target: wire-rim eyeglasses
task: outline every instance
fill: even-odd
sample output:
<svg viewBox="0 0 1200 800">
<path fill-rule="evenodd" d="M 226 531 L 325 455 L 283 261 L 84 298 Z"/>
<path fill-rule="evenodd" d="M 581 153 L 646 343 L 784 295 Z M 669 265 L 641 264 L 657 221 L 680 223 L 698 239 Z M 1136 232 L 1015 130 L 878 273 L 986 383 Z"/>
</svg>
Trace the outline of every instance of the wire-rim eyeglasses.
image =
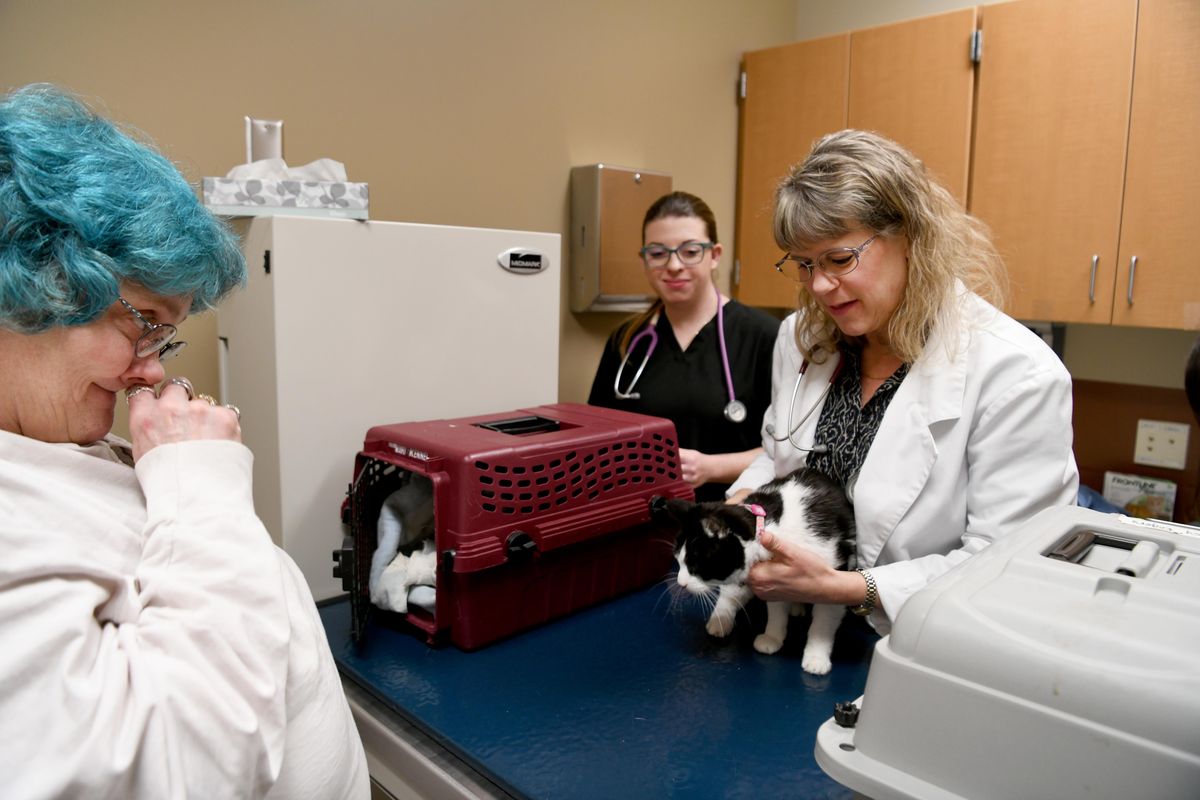
<svg viewBox="0 0 1200 800">
<path fill-rule="evenodd" d="M 119 302 L 146 328 L 136 341 L 135 346 L 135 353 L 138 358 L 143 358 L 157 353 L 159 361 L 166 361 L 176 356 L 186 345 L 186 341 L 176 341 L 177 329 L 174 325 L 167 323 L 153 323 L 148 320 L 127 301 L 118 295 Z"/>
<path fill-rule="evenodd" d="M 861 256 L 881 234 L 876 233 L 857 247 L 843 247 L 833 248 L 822 253 L 814 260 L 786 254 L 774 264 L 774 268 L 780 273 L 801 284 L 810 283 L 815 269 L 819 269 L 826 277 L 839 278 L 850 273 L 859 266 Z"/>
</svg>

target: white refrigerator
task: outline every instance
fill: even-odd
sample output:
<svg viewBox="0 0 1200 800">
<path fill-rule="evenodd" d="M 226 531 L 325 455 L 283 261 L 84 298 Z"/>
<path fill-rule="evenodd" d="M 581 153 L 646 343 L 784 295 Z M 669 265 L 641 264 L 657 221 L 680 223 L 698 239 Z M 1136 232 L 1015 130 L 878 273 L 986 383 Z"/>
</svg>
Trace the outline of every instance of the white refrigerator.
<svg viewBox="0 0 1200 800">
<path fill-rule="evenodd" d="M 366 429 L 375 425 L 503 411 L 557 401 L 561 263 L 560 234 L 294 216 L 256 217 L 242 228 L 249 284 L 226 299 L 218 310 L 222 399 L 241 408 L 243 440 L 254 453 L 254 495 L 257 511 L 274 539 L 300 566 L 317 601 L 342 593 L 341 582 L 333 577 L 332 553 L 341 543 L 340 509 Z"/>
</svg>

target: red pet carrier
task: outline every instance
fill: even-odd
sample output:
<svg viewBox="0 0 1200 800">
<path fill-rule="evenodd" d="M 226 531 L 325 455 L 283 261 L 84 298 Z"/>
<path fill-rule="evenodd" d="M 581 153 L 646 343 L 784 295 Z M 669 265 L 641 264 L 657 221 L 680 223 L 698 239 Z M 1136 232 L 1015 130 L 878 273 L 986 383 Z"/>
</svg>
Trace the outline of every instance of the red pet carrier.
<svg viewBox="0 0 1200 800">
<path fill-rule="evenodd" d="M 664 578 L 672 565 L 674 529 L 651 520 L 650 499 L 655 496 L 692 499 L 692 489 L 682 480 L 673 424 L 665 419 L 577 404 L 557 404 L 460 419 L 427 421 L 372 427 L 357 458 L 348 500 L 350 536 L 344 549 L 335 554 L 338 574 L 351 595 L 354 637 L 361 638 L 368 613 L 400 615 L 371 606 L 368 580 L 377 541 L 377 521 L 385 498 L 417 474 L 431 481 L 436 575 L 433 609 L 411 607 L 402 618 L 425 633 L 431 643 L 447 638 L 467 651 Z"/>
</svg>

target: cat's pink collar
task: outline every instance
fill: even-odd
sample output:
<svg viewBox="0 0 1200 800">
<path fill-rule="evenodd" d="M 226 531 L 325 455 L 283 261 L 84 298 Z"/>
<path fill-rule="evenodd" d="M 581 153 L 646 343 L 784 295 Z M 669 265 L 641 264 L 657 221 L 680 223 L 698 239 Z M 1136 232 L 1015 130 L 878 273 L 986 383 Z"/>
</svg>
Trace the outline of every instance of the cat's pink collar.
<svg viewBox="0 0 1200 800">
<path fill-rule="evenodd" d="M 765 510 L 761 505 L 755 504 L 741 504 L 741 506 L 751 512 L 756 518 L 756 538 L 760 538 L 765 529 L 765 518 L 766 514 Z"/>
</svg>

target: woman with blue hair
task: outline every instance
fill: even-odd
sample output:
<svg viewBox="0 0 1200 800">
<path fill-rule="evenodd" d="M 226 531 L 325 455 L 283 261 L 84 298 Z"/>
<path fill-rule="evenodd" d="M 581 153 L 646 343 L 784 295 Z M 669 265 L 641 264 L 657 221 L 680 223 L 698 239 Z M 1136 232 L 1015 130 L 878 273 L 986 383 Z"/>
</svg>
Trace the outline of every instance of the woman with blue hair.
<svg viewBox="0 0 1200 800">
<path fill-rule="evenodd" d="M 30 86 L 0 99 L 0 549 L 0 630 L 6 645 L 0 653 L 0 796 L 11 798 L 79 796 L 134 797 L 367 797 L 366 763 L 311 595 L 294 562 L 274 546 L 251 504 L 251 453 L 240 443 L 240 413 L 196 393 L 185 378 L 166 379 L 162 362 L 178 351 L 177 326 L 190 312 L 207 309 L 244 280 L 245 268 L 234 237 L 201 206 L 188 184 L 167 160 L 52 86 Z M 131 442 L 110 434 L 118 394 L 128 399 Z"/>
</svg>

